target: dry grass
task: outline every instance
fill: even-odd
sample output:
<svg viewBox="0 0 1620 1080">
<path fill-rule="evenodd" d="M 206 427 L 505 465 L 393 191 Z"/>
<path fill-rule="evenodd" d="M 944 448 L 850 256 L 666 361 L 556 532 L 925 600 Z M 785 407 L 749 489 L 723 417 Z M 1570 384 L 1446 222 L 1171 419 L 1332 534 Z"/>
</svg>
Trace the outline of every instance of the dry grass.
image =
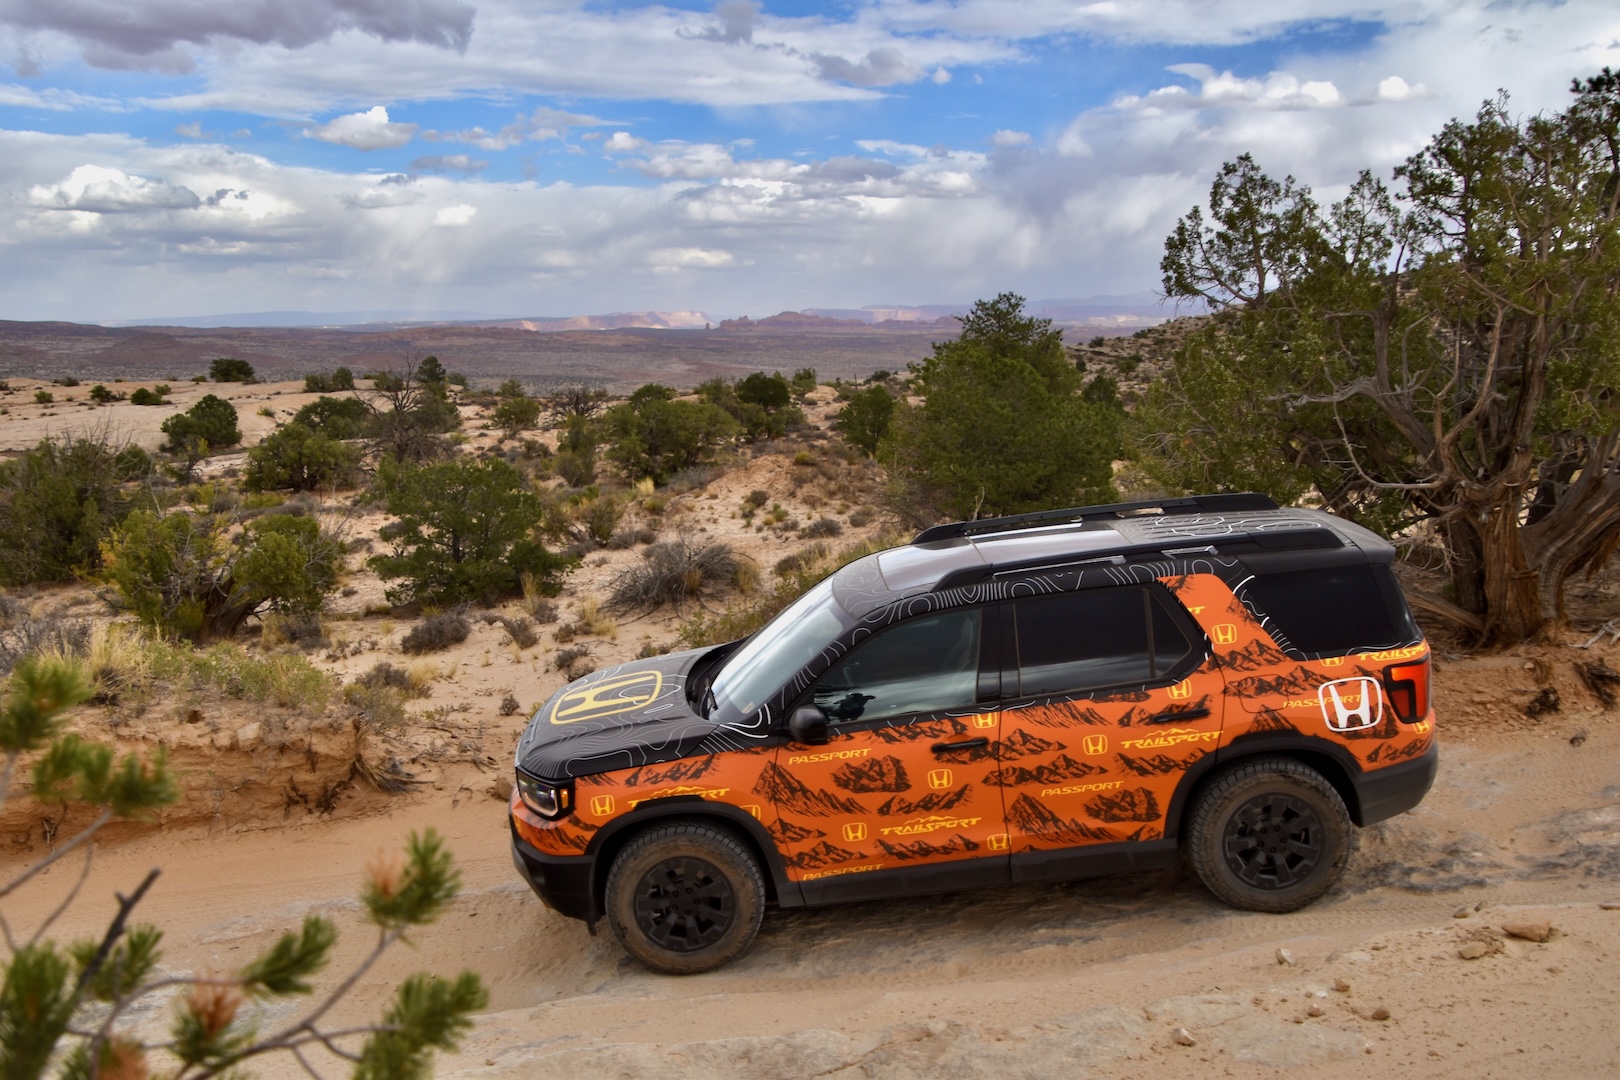
<svg viewBox="0 0 1620 1080">
<path fill-rule="evenodd" d="M 679 606 L 688 600 L 697 598 L 717 585 L 734 583 L 739 559 L 729 545 L 721 543 L 697 543 L 683 534 L 675 540 L 653 544 L 644 550 L 642 562 L 630 567 L 618 575 L 610 586 L 608 608 L 620 612 L 645 612 L 670 603 Z"/>
</svg>

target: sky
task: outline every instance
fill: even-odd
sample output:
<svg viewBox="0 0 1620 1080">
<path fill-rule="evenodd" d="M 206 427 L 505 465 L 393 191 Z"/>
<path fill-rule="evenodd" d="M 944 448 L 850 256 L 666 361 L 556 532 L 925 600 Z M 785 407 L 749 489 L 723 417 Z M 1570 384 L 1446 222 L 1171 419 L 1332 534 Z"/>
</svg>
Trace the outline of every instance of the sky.
<svg viewBox="0 0 1620 1080">
<path fill-rule="evenodd" d="M 1329 199 L 1366 167 L 1383 177 L 1444 125 L 1503 89 L 1519 115 L 1563 108 L 1571 80 L 1620 63 L 1620 4 L 1609 1 L 1334 0 L 718 0 L 0 0 L 0 319 L 95 322 L 274 311 L 550 316 L 652 310 L 762 316 L 782 310 L 966 302 L 1010 290 L 1035 300 L 1155 291 L 1164 240 L 1179 216 L 1204 199 L 1220 164 L 1249 151 L 1269 173 L 1293 175 Z"/>
</svg>

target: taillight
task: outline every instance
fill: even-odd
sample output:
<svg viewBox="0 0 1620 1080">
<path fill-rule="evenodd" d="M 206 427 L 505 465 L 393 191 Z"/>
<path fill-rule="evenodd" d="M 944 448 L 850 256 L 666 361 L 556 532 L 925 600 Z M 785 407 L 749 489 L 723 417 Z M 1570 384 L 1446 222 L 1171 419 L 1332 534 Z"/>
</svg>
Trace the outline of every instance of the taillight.
<svg viewBox="0 0 1620 1080">
<path fill-rule="evenodd" d="M 1421 661 L 1387 666 L 1383 672 L 1383 684 L 1386 695 L 1401 722 L 1413 723 L 1423 720 L 1429 712 L 1431 659 L 1426 655 Z"/>
</svg>

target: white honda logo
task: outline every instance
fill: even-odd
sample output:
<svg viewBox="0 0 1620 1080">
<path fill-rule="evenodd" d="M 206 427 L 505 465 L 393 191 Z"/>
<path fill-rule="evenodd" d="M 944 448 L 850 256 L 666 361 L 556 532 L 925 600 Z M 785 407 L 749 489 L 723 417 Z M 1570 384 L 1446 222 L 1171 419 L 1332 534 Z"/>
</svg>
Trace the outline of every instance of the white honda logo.
<svg viewBox="0 0 1620 1080">
<path fill-rule="evenodd" d="M 1319 699 L 1326 724 L 1331 730 L 1341 732 L 1370 728 L 1381 722 L 1383 711 L 1382 694 L 1377 680 L 1369 677 L 1357 677 L 1325 683 L 1320 689 Z"/>
</svg>

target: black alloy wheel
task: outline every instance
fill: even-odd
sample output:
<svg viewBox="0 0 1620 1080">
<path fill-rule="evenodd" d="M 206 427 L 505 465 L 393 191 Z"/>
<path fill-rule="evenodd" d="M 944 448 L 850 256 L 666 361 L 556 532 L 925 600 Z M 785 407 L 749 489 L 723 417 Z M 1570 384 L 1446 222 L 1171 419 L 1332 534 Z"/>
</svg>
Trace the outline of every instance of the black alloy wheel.
<svg viewBox="0 0 1620 1080">
<path fill-rule="evenodd" d="M 766 890 L 758 863 L 746 844 L 722 825 L 686 820 L 655 825 L 631 839 L 614 859 L 605 888 L 606 914 L 616 936 L 630 955 L 653 970 L 671 974 L 694 974 L 714 969 L 743 953 L 752 941 L 762 921 Z"/>
<path fill-rule="evenodd" d="M 1186 833 L 1186 855 L 1205 886 L 1221 900 L 1238 908 L 1278 913 L 1300 909 L 1325 894 L 1340 879 L 1354 844 L 1349 814 L 1338 791 L 1321 774 L 1293 758 L 1265 757 L 1242 762 L 1214 778 L 1196 800 Z"/>
</svg>

